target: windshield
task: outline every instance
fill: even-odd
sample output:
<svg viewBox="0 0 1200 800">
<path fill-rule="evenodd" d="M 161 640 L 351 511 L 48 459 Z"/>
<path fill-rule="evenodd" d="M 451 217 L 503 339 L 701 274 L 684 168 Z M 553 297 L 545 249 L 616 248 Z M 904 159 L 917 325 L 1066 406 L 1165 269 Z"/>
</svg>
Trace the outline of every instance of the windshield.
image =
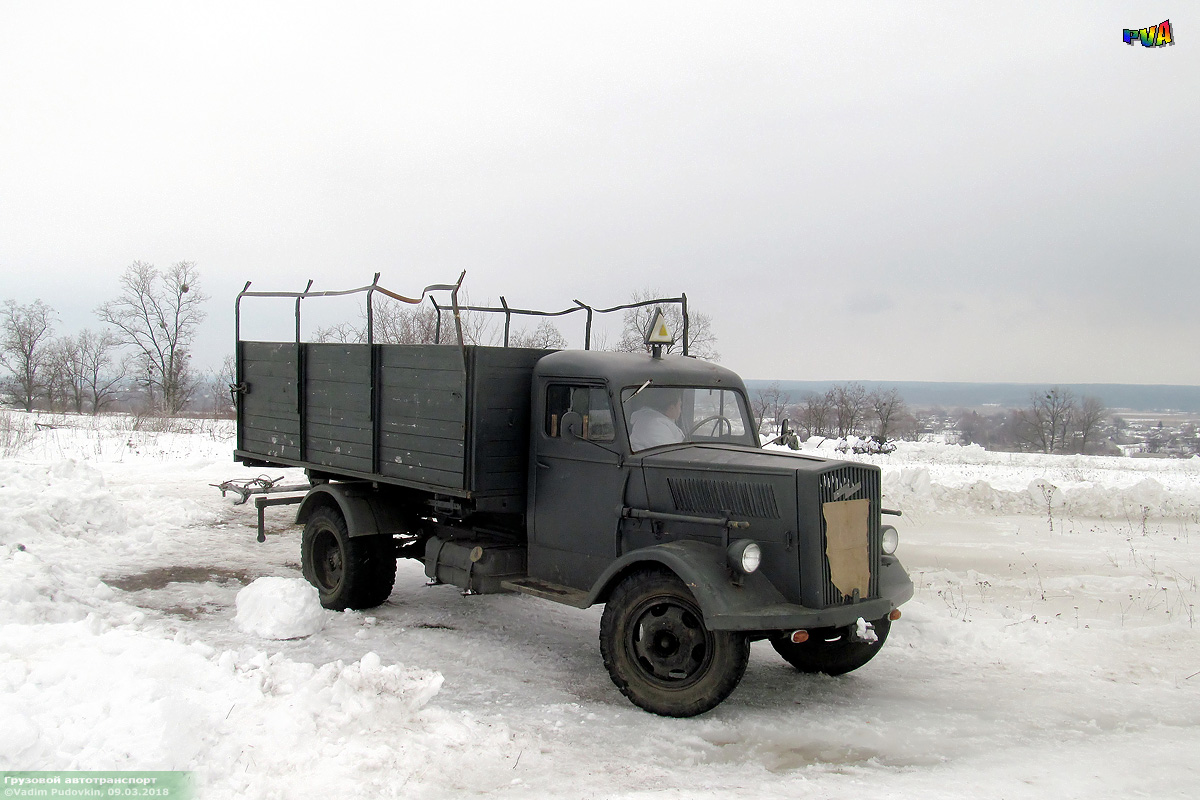
<svg viewBox="0 0 1200 800">
<path fill-rule="evenodd" d="M 742 394 L 731 390 L 697 387 L 644 385 L 641 389 L 631 386 L 622 391 L 622 406 L 630 436 L 631 450 L 635 452 L 652 447 L 681 442 L 705 442 L 720 441 L 754 445 L 753 430 Z"/>
</svg>

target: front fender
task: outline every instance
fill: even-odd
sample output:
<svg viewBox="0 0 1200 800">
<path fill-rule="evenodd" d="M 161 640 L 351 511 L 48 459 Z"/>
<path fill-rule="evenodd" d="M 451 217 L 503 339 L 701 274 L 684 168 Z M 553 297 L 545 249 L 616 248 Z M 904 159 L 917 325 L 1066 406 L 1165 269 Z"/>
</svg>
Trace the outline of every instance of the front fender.
<svg viewBox="0 0 1200 800">
<path fill-rule="evenodd" d="M 758 572 L 743 576 L 740 585 L 735 583 L 731 570 L 727 565 L 724 551 L 719 547 L 692 541 L 677 541 L 638 549 L 625 554 L 608 567 L 594 585 L 588 597 L 588 605 L 606 601 L 613 587 L 631 571 L 649 565 L 661 565 L 676 575 L 688 586 L 700 608 L 710 629 L 721 629 L 722 621 L 745 617 L 765 607 L 786 604 L 786 600 L 764 575 Z"/>
<path fill-rule="evenodd" d="M 880 578 L 880 594 L 890 600 L 895 608 L 912 598 L 914 594 L 914 585 L 898 559 L 894 556 L 884 555 L 882 559 Z"/>
<path fill-rule="evenodd" d="M 305 524 L 314 510 L 323 506 L 333 506 L 338 508 L 346 521 L 349 535 L 352 537 L 405 532 L 405 526 L 396 510 L 395 504 L 383 501 L 367 484 L 355 484 L 322 483 L 312 487 L 297 511 L 296 524 Z"/>
<path fill-rule="evenodd" d="M 701 609 L 706 627 L 712 630 L 760 632 L 848 626 L 860 618 L 871 620 L 881 619 L 913 595 L 913 584 L 897 559 L 885 556 L 881 576 L 881 597 L 846 605 L 815 609 L 788 602 L 760 571 L 743 577 L 740 585 L 735 583 L 721 548 L 692 541 L 666 543 L 631 551 L 613 563 L 596 582 L 589 595 L 587 605 L 605 602 L 614 586 L 633 570 L 655 564 L 671 571 L 687 585 Z"/>
</svg>

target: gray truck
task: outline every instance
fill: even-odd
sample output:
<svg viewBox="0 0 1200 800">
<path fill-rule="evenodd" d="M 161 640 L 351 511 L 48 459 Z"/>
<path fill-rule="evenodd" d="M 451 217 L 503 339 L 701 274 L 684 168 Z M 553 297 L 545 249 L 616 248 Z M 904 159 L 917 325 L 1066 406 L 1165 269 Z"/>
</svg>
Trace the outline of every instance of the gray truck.
<svg viewBox="0 0 1200 800">
<path fill-rule="evenodd" d="M 328 609 L 366 609 L 385 602 L 393 589 L 397 556 L 421 560 L 431 584 L 452 584 L 466 594 L 518 592 L 580 608 L 604 603 L 599 635 L 603 661 L 615 685 L 637 706 L 657 714 L 682 717 L 703 713 L 725 700 L 744 676 L 752 641 L 765 639 L 800 672 L 840 675 L 862 666 L 878 652 L 914 588 L 895 554 L 896 531 L 881 520 L 880 470 L 875 466 L 762 448 L 742 379 L 726 368 L 686 355 L 661 353 L 671 334 L 657 317 L 648 337 L 651 353 L 620 353 L 589 350 L 593 313 L 621 312 L 646 303 L 597 310 L 580 303 L 551 317 L 580 311 L 588 317 L 586 349 L 557 351 L 463 343 L 463 311 L 503 313 L 506 345 L 512 316 L 544 312 L 459 305 L 459 283 L 428 287 L 418 298 L 407 298 L 378 286 L 378 275 L 370 286 L 343 292 L 273 292 L 244 291 L 237 297 L 236 459 L 249 466 L 304 467 L 309 481 L 302 496 L 259 496 L 261 541 L 262 506 L 297 502 L 303 572 Z M 346 344 L 301 341 L 301 300 L 351 291 L 367 294 L 364 341 Z M 375 343 L 372 310 L 382 301 L 416 303 L 425 299 L 437 310 L 436 341 L 441 341 L 443 312 L 454 317 L 456 340 L 448 344 Z M 289 341 L 251 341 L 241 338 L 243 298 L 294 298 L 296 335 Z M 686 296 L 649 302 L 681 304 L 687 329 Z"/>
</svg>

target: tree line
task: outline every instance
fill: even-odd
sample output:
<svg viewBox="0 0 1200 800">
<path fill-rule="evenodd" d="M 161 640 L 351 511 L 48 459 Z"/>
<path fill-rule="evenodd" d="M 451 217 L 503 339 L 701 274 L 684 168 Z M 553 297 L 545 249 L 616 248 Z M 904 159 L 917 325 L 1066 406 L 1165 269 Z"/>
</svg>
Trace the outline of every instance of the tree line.
<svg viewBox="0 0 1200 800">
<path fill-rule="evenodd" d="M 131 384 L 139 389 L 145 410 L 174 416 L 187 409 L 203 384 L 222 411 L 231 410 L 225 389 L 234 382 L 232 355 L 226 357 L 220 369 L 201 374 L 193 368 L 191 346 L 198 328 L 207 316 L 202 306 L 209 298 L 199 289 L 200 275 L 194 262 L 181 261 L 164 270 L 137 260 L 121 274 L 117 296 L 98 305 L 93 312 L 103 327 L 55 336 L 56 311 L 40 299 L 23 305 L 8 299 L 0 310 L 0 365 L 8 372 L 0 381 L 0 388 L 9 403 L 29 411 L 40 408 L 95 414 L 113 406 L 123 390 Z M 929 430 L 895 388 L 868 389 L 852 380 L 794 398 L 777 381 L 752 393 L 752 411 L 763 435 L 777 434 L 787 419 L 800 437 L 867 438 L 881 444 L 897 439 L 916 439 Z M 1084 453 L 1097 449 L 1109 412 L 1098 397 L 1076 398 L 1069 390 L 1058 387 L 1031 394 L 1028 406 L 988 415 L 965 410 L 953 422 L 960 443 L 977 443 L 994 450 L 1028 450 L 1049 453 Z M 373 309 L 375 342 L 407 344 L 434 343 L 438 337 L 436 311 L 428 305 L 406 306 L 377 299 Z M 610 346 L 601 333 L 592 344 L 597 349 L 637 352 L 645 349 L 644 340 L 654 309 L 648 306 L 625 310 L 619 339 Z M 542 316 L 535 325 L 518 326 L 507 333 L 509 346 L 560 349 L 569 344 L 552 319 Z M 471 344 L 501 344 L 504 337 L 493 314 L 465 312 L 461 315 L 464 338 Z M 702 359 L 717 360 L 716 339 L 708 314 L 689 313 L 689 351 Z M 365 312 L 357 323 L 319 329 L 309 338 L 319 342 L 365 342 Z M 669 327 L 679 335 L 683 328 L 679 306 L 663 307 Z M 633 293 L 630 302 L 643 302 L 658 294 L 647 289 Z M 665 348 L 669 353 L 682 350 L 681 340 Z"/>
<path fill-rule="evenodd" d="M 426 304 L 407 306 L 376 296 L 372 308 L 372 331 L 374 342 L 392 344 L 433 344 L 438 342 L 437 310 Z M 655 310 L 655 306 L 643 306 L 623 311 L 619 338 L 611 343 L 602 330 L 593 333 L 592 349 L 625 352 L 643 352 L 649 350 L 644 341 Z M 546 349 L 565 349 L 570 345 L 553 318 L 541 316 L 535 324 L 528 315 L 514 315 L 514 323 L 507 335 L 507 346 Z M 459 316 L 465 342 L 474 345 L 500 345 L 506 343 L 501 314 L 463 310 Z M 696 311 L 688 311 L 688 338 L 689 354 L 713 362 L 719 359 L 710 316 Z M 367 341 L 367 321 L 364 309 L 357 320 L 319 328 L 310 337 L 314 342 L 359 343 Z M 666 353 L 682 353 L 683 312 L 677 304 L 661 307 L 668 328 L 676 333 L 677 341 L 663 347 Z M 632 292 L 629 303 L 641 303 L 662 295 L 652 288 Z M 444 329 L 449 322 L 444 313 L 440 342 L 455 340 L 456 333 Z M 463 296 L 461 306 L 472 306 L 468 297 Z"/>
<path fill-rule="evenodd" d="M 40 299 L 24 305 L 8 299 L 0 310 L 0 365 L 7 371 L 0 386 L 8 402 L 27 411 L 42 408 L 97 414 L 113 405 L 124 388 L 131 383 L 141 389 L 148 410 L 173 415 L 185 410 L 202 379 L 192 367 L 190 348 L 198 327 L 207 315 L 202 306 L 208 298 L 199 288 L 199 275 L 194 262 L 182 261 L 162 271 L 147 262 L 135 261 L 122 273 L 117 296 L 98 305 L 94 312 L 102 327 L 55 335 L 56 311 Z"/>
<path fill-rule="evenodd" d="M 182 261 L 162 270 L 137 260 L 120 275 L 118 295 L 93 309 L 101 327 L 56 335 L 57 312 L 40 299 L 24 305 L 8 299 L 0 310 L 0 366 L 8 373 L 0 377 L 0 392 L 6 402 L 30 412 L 36 409 L 96 414 L 113 407 L 131 385 L 138 391 L 140 410 L 175 416 L 191 406 L 201 388 L 218 411 L 232 411 L 226 388 L 235 382 L 233 356 L 226 356 L 220 368 L 201 373 L 193 367 L 191 348 L 197 329 L 207 316 L 202 306 L 210 298 L 200 290 L 200 274 L 194 262 Z M 430 344 L 439 341 L 437 311 L 428 304 L 409 306 L 376 296 L 373 307 L 373 338 L 377 343 Z M 632 352 L 641 351 L 654 308 L 642 307 L 624 311 L 619 339 L 610 346 L 602 331 L 593 338 L 593 348 Z M 518 324 L 507 335 L 508 346 L 548 349 L 565 349 L 569 343 L 551 318 L 541 316 L 535 324 Z M 464 311 L 460 316 L 464 338 L 469 344 L 503 345 L 505 336 L 497 314 Z M 691 354 L 711 360 L 718 359 L 710 316 L 692 311 L 689 315 L 689 347 Z M 307 338 L 313 342 L 366 342 L 367 324 L 365 309 L 358 320 L 317 329 Z M 682 312 L 678 306 L 663 307 L 670 328 L 682 334 Z M 647 288 L 633 293 L 630 302 L 641 302 L 660 295 Z M 667 353 L 682 350 L 682 340 L 666 347 Z M 449 341 L 454 332 L 441 331 L 441 342 Z"/>
<path fill-rule="evenodd" d="M 1027 406 L 988 414 L 963 410 L 948 420 L 933 423 L 930 416 L 911 409 L 895 387 L 867 390 L 862 384 L 853 381 L 835 384 L 824 392 L 808 392 L 795 399 L 776 382 L 753 392 L 752 407 L 763 436 L 778 434 L 786 419 L 800 438 L 827 437 L 842 439 L 850 437 L 868 438 L 880 444 L 895 440 L 915 440 L 926 434 L 950 432 L 961 444 L 979 444 L 991 450 L 1054 453 L 1086 453 L 1099 451 L 1105 443 L 1103 434 L 1110 414 L 1100 397 L 1077 398 L 1070 390 L 1059 387 L 1032 392 Z"/>
</svg>

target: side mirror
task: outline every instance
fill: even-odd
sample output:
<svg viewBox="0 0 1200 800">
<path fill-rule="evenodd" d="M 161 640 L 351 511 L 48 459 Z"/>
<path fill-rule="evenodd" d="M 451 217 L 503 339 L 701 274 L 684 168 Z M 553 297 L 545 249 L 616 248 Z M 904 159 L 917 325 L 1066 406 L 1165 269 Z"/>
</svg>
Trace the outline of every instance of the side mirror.
<svg viewBox="0 0 1200 800">
<path fill-rule="evenodd" d="M 570 440 L 576 440 L 582 438 L 583 432 L 583 417 L 579 412 L 573 411 L 569 411 L 563 414 L 560 424 L 560 430 L 562 438 Z"/>
</svg>

